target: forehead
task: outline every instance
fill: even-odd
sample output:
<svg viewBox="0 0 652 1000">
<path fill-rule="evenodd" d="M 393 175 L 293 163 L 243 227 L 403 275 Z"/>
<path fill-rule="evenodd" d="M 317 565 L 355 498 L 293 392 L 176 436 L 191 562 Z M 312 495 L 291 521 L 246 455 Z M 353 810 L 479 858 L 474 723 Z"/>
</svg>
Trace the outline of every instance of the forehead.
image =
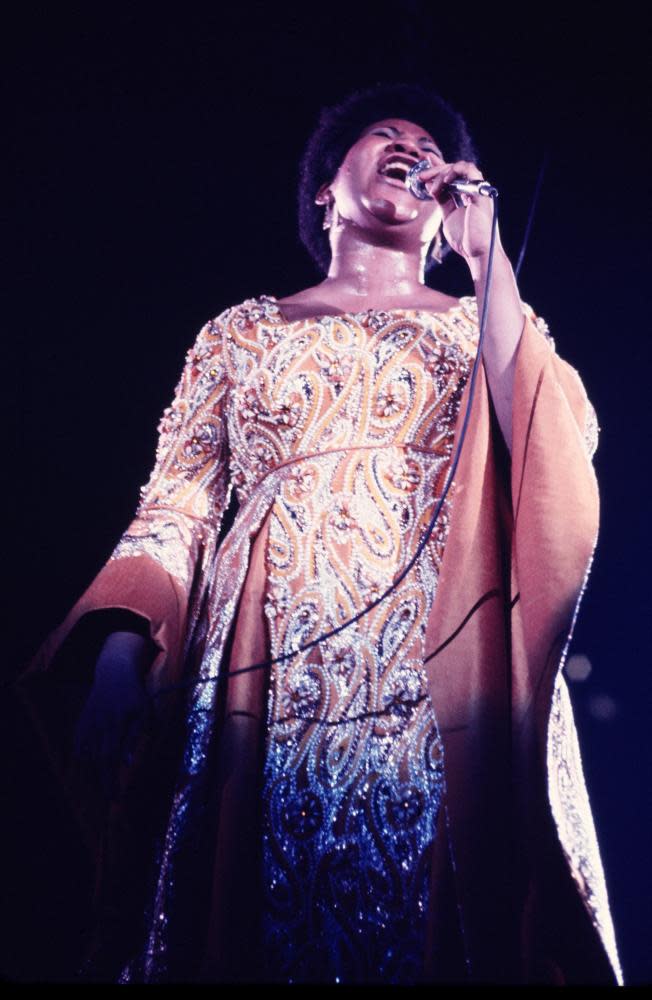
<svg viewBox="0 0 652 1000">
<path fill-rule="evenodd" d="M 374 122 L 365 127 L 362 131 L 363 135 L 379 127 L 386 127 L 397 133 L 397 137 L 409 136 L 415 139 L 425 139 L 437 146 L 435 139 L 428 131 L 418 124 L 412 121 L 398 118 L 388 117 Z"/>
</svg>

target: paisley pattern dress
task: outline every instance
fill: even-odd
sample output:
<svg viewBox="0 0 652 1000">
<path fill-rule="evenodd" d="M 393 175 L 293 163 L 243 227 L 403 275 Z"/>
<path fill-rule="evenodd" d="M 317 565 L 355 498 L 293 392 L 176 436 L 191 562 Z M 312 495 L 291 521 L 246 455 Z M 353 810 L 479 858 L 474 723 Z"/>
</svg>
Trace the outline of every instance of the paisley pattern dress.
<svg viewBox="0 0 652 1000">
<path fill-rule="evenodd" d="M 511 464 L 492 416 L 488 386 L 480 370 L 464 447 L 451 484 L 453 444 L 478 349 L 476 300 L 467 297 L 443 314 L 401 308 L 286 321 L 274 296 L 263 295 L 227 309 L 201 329 L 161 423 L 155 465 L 133 519 L 99 574 L 39 650 L 22 680 L 23 696 L 67 791 L 100 876 L 95 933 L 83 969 L 96 982 L 468 982 L 623 983 L 614 931 L 568 693 L 561 673 L 596 546 L 600 501 L 592 459 L 598 439 L 597 419 L 578 373 L 558 356 L 544 321 L 523 303 L 524 325 L 515 365 Z M 66 719 L 59 711 L 62 677 L 78 695 L 108 624 L 100 611 L 118 608 L 145 619 L 158 651 L 145 678 L 154 710 L 103 821 L 95 783 L 66 777 L 70 756 Z M 233 490 L 240 504 L 229 531 L 220 530 Z"/>
<path fill-rule="evenodd" d="M 242 512 L 260 506 L 257 522 L 266 528 L 264 602 L 270 659 L 262 795 L 263 934 L 267 974 L 288 981 L 418 982 L 422 970 L 432 851 L 445 781 L 443 748 L 424 673 L 424 635 L 437 584 L 454 494 L 452 483 L 421 558 L 402 580 L 398 577 L 422 539 L 443 492 L 450 465 L 457 414 L 477 348 L 477 303 L 470 297 L 443 314 L 411 309 L 351 313 L 286 322 L 274 297 L 264 295 L 231 308 L 203 328 L 190 354 L 172 406 L 164 413 L 156 467 L 143 493 L 137 517 L 111 558 L 145 554 L 158 561 L 186 586 L 206 533 L 216 533 L 230 487 L 235 488 L 241 508 L 232 532 L 254 533 Z M 223 623 L 204 636 L 204 664 L 216 665 L 211 653 L 233 616 L 233 605 L 219 605 L 214 592 L 209 620 Z M 301 650 L 371 605 L 369 612 L 340 632 Z"/>
<path fill-rule="evenodd" d="M 443 749 L 424 677 L 424 629 L 434 597 L 450 508 L 447 503 L 432 540 L 418 565 L 375 609 L 340 633 L 274 666 L 269 691 L 264 786 L 264 874 L 267 890 L 266 938 L 270 955 L 279 956 L 291 977 L 321 973 L 346 981 L 396 982 L 418 977 L 423 958 L 423 932 L 428 903 L 429 851 L 434 839 L 444 777 Z M 289 453 L 306 454 L 291 470 L 271 511 L 267 559 L 269 587 L 266 606 L 273 657 L 281 656 L 345 622 L 388 590 L 417 547 L 440 498 L 449 464 L 457 409 L 473 345 L 459 336 L 459 326 L 429 317 L 375 313 L 294 324 L 243 391 L 239 413 L 252 423 L 237 426 L 237 440 L 294 440 Z M 280 410 L 286 418 L 274 436 L 266 430 Z"/>
</svg>

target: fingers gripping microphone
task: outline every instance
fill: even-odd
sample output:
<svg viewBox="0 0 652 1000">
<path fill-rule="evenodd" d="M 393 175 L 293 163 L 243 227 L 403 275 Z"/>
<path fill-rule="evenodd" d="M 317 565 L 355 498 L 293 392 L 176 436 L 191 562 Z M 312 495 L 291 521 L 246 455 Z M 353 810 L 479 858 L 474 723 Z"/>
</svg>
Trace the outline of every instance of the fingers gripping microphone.
<svg viewBox="0 0 652 1000">
<path fill-rule="evenodd" d="M 484 180 L 473 180 L 465 178 L 456 178 L 445 185 L 450 192 L 484 196 L 495 198 L 498 194 L 498 190 Z M 420 172 L 430 167 L 429 160 L 423 159 L 412 166 L 407 173 L 405 181 L 406 186 L 413 195 L 420 200 L 434 200 L 433 196 L 429 194 L 423 182 L 419 176 Z"/>
</svg>

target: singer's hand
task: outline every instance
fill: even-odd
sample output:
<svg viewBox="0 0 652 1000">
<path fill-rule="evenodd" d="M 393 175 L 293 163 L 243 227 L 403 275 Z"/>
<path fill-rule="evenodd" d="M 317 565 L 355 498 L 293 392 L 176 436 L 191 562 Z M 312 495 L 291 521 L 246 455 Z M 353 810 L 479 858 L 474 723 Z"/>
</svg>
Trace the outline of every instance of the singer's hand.
<svg viewBox="0 0 652 1000">
<path fill-rule="evenodd" d="M 75 732 L 74 753 L 80 763 L 85 763 L 108 801 L 117 793 L 120 766 L 128 764 L 142 734 L 146 721 L 146 695 L 142 677 L 145 668 L 153 657 L 156 648 L 141 635 L 125 631 L 110 633 L 105 642 L 96 665 L 94 682 L 88 699 L 79 718 Z"/>
<path fill-rule="evenodd" d="M 456 178 L 466 178 L 472 180 L 484 180 L 483 176 L 475 164 L 463 160 L 450 164 L 444 163 L 419 172 L 419 178 L 424 184 L 429 194 L 436 198 L 442 207 L 444 236 L 451 247 L 468 261 L 474 258 L 480 258 L 488 254 L 490 241 L 493 208 L 491 199 L 483 196 L 457 193 L 453 196 L 446 188 L 446 184 Z"/>
</svg>

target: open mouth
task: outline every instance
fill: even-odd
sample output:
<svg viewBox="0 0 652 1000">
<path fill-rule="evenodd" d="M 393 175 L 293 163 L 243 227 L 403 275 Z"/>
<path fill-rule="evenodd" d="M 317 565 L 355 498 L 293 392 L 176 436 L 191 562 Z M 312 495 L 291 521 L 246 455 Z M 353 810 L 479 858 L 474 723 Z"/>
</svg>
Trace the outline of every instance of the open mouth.
<svg viewBox="0 0 652 1000">
<path fill-rule="evenodd" d="M 409 170 L 414 166 L 417 161 L 413 158 L 400 154 L 389 154 L 382 160 L 377 172 L 389 182 L 393 182 L 406 188 L 406 180 Z"/>
<path fill-rule="evenodd" d="M 394 164 L 390 163 L 381 169 L 379 172 L 382 176 L 397 180 L 404 184 L 408 173 L 408 167 L 403 164 Z"/>
</svg>

